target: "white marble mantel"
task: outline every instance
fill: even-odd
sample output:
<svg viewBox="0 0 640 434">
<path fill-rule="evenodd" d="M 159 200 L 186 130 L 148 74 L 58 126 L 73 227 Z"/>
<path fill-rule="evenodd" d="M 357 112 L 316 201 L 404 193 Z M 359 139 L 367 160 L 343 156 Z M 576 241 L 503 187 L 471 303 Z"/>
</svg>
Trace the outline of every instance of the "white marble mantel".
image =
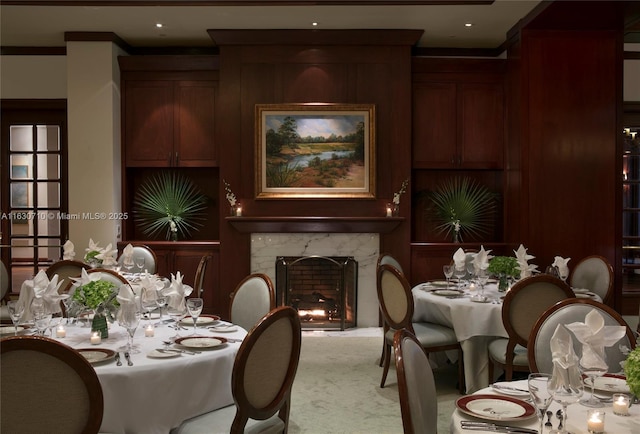
<svg viewBox="0 0 640 434">
<path fill-rule="evenodd" d="M 378 327 L 378 314 L 379 310 L 377 301 L 375 267 L 379 252 L 379 234 L 375 233 L 251 233 L 251 273 L 266 273 L 273 281 L 275 286 L 275 265 L 277 256 L 307 256 L 311 255 L 330 256 L 352 256 L 358 263 L 357 314 L 357 327 Z"/>
</svg>

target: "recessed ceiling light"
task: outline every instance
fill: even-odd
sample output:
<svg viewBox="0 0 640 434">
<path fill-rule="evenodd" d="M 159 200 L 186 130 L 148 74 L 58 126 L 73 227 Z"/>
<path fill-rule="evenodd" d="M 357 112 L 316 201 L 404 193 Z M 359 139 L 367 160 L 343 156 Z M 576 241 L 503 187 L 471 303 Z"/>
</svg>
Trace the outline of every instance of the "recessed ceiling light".
<svg viewBox="0 0 640 434">
<path fill-rule="evenodd" d="M 163 26 L 163 24 L 161 23 L 156 23 L 156 27 L 158 28 L 162 28 Z"/>
<path fill-rule="evenodd" d="M 472 27 L 473 25 L 473 23 L 465 23 L 465 25 L 464 23 L 465 27 Z"/>
<path fill-rule="evenodd" d="M 312 26 L 318 26 L 318 22 L 312 22 Z"/>
</svg>

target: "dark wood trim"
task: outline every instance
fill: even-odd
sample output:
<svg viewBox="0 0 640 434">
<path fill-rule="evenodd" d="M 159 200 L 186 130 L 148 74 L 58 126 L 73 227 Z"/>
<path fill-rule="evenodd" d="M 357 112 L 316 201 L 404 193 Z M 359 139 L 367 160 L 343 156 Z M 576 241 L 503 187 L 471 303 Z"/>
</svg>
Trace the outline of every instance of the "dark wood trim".
<svg viewBox="0 0 640 434">
<path fill-rule="evenodd" d="M 312 233 L 390 233 L 404 221 L 405 217 L 226 217 L 225 220 L 238 231 L 242 233 L 295 233 L 299 232 Z"/>
<path fill-rule="evenodd" d="M 281 45 L 285 46 L 296 45 L 338 45 L 343 46 L 350 45 L 369 46 L 416 45 L 424 30 L 385 29 L 379 30 L 307 30 L 301 29 L 287 30 L 225 29 L 209 29 L 208 33 L 216 45 L 220 46 L 225 45 Z"/>
<path fill-rule="evenodd" d="M 64 37 L 65 42 L 73 41 L 88 42 L 111 42 L 128 52 L 131 50 L 131 46 L 116 34 L 112 32 L 65 32 Z"/>
<path fill-rule="evenodd" d="M 119 56 L 118 61 L 121 71 L 215 71 L 219 70 L 220 64 L 219 56 L 204 55 L 152 55 L 150 56 Z"/>
<path fill-rule="evenodd" d="M 4 0 L 3 4 L 7 5 L 54 6 L 306 6 L 343 6 L 352 5 L 359 6 L 388 5 L 392 6 L 413 5 L 491 5 L 496 0 L 164 0 L 47 0 Z"/>
<path fill-rule="evenodd" d="M 3 111 L 7 109 L 14 110 L 67 110 L 67 99 L 0 99 L 0 107 Z"/>
<path fill-rule="evenodd" d="M 624 52 L 623 56 L 625 60 L 634 59 L 640 59 L 640 52 L 624 51 Z"/>
<path fill-rule="evenodd" d="M 191 56 L 189 55 L 198 56 L 218 56 L 220 51 L 218 47 L 210 46 L 212 47 L 185 47 L 163 46 L 161 47 L 131 47 L 128 53 L 133 56 L 135 55 L 156 56 L 162 55 L 163 56 Z"/>
<path fill-rule="evenodd" d="M 412 60 L 412 74 L 430 73 L 428 74 L 441 73 L 449 74 L 454 73 L 488 73 L 505 74 L 507 66 L 507 59 L 459 59 L 425 58 L 413 58 Z"/>
<path fill-rule="evenodd" d="M 498 57 L 504 50 L 501 45 L 496 48 L 457 48 L 435 47 L 412 47 L 412 56 L 415 57 L 425 56 L 444 57 Z"/>
<path fill-rule="evenodd" d="M 56 55 L 66 56 L 66 47 L 31 47 L 9 46 L 2 46 L 0 49 L 0 55 L 7 56 L 11 55 L 16 56 L 22 55 L 29 56 L 47 56 Z"/>
</svg>

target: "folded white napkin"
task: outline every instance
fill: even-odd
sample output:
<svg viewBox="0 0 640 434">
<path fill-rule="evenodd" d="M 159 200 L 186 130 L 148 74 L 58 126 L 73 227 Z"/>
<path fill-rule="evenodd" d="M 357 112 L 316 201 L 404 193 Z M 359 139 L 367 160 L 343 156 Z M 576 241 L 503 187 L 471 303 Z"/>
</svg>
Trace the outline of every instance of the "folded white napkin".
<svg viewBox="0 0 640 434">
<path fill-rule="evenodd" d="M 130 285 L 124 284 L 120 286 L 118 294 L 116 298 L 120 306 L 119 310 L 116 314 L 116 320 L 122 321 L 124 315 L 133 309 L 137 309 L 138 300 L 132 289 Z"/>
<path fill-rule="evenodd" d="M 25 280 L 22 285 L 18 301 L 24 308 L 24 312 L 20 320 L 22 322 L 33 320 L 33 315 L 31 311 L 31 305 L 34 298 L 43 300 L 44 307 L 47 313 L 56 313 L 61 312 L 60 301 L 69 297 L 69 294 L 59 294 L 58 291 L 62 283 L 56 274 L 50 281 L 44 270 L 40 270 L 33 280 Z"/>
<path fill-rule="evenodd" d="M 123 262 L 127 262 L 132 263 L 133 261 L 133 249 L 134 251 L 132 244 L 127 244 L 123 250 L 122 254 Z"/>
<path fill-rule="evenodd" d="M 522 260 L 526 263 L 527 262 L 531 259 L 533 259 L 536 257 L 527 253 L 527 249 L 522 245 L 524 244 L 520 244 L 519 248 L 517 250 L 513 250 L 517 260 Z"/>
<path fill-rule="evenodd" d="M 459 248 L 460 249 L 457 249 L 453 256 L 453 260 L 455 265 L 455 269 L 462 270 L 466 268 L 466 255 L 463 249 Z"/>
<path fill-rule="evenodd" d="M 560 277 L 564 276 L 566 278 L 569 274 L 569 270 L 568 265 L 567 265 L 571 258 L 564 258 L 559 256 L 555 256 L 554 261 L 552 265 L 558 269 L 558 272 Z"/>
<path fill-rule="evenodd" d="M 75 256 L 74 245 L 70 240 L 67 240 L 63 246 L 63 260 L 74 260 Z"/>
<path fill-rule="evenodd" d="M 112 249 L 112 244 L 110 243 L 105 248 L 100 250 L 100 253 L 95 257 L 102 261 L 102 266 L 104 267 L 109 266 L 113 266 L 117 264 L 116 256 L 117 254 L 117 249 Z"/>
<path fill-rule="evenodd" d="M 183 275 L 178 271 L 175 276 L 171 273 L 171 284 L 161 292 L 167 297 L 167 305 L 171 308 L 177 309 L 183 307 L 185 302 L 184 298 L 188 296 L 192 293 L 193 289 L 191 286 L 182 283 Z"/>
<path fill-rule="evenodd" d="M 486 270 L 489 265 L 489 261 L 493 256 L 488 254 L 492 251 L 490 250 L 485 250 L 483 246 L 481 245 L 480 251 L 476 254 L 473 260 L 473 263 L 476 270 Z"/>
<path fill-rule="evenodd" d="M 517 267 L 520 272 L 520 279 L 522 279 L 530 276 L 538 272 L 537 267 L 538 269 L 538 266 L 533 264 L 528 264 L 527 260 L 516 259 L 518 263 L 518 267 Z"/>
<path fill-rule="evenodd" d="M 92 274 L 87 273 L 86 269 L 82 268 L 80 277 L 69 277 L 73 282 L 69 292 L 72 295 L 78 287 L 83 286 L 87 284 L 92 281 L 96 281 L 101 280 L 102 276 L 101 272 L 90 273 Z"/>
<path fill-rule="evenodd" d="M 582 379 L 578 364 L 578 358 L 574 352 L 572 336 L 563 324 L 559 324 L 556 328 L 550 342 L 550 348 L 552 353 L 553 367 L 552 377 L 550 381 L 550 388 L 555 389 L 559 387 L 574 387 L 582 383 Z"/>
<path fill-rule="evenodd" d="M 579 362 L 584 366 L 595 367 L 603 369 L 608 369 L 608 365 L 604 357 L 604 348 L 613 346 L 616 343 L 626 334 L 626 328 L 623 326 L 605 326 L 603 317 L 597 310 L 593 309 L 585 316 L 585 323 L 575 322 L 567 325 L 566 327 L 573 332 L 576 337 L 582 344 L 582 356 Z"/>
</svg>

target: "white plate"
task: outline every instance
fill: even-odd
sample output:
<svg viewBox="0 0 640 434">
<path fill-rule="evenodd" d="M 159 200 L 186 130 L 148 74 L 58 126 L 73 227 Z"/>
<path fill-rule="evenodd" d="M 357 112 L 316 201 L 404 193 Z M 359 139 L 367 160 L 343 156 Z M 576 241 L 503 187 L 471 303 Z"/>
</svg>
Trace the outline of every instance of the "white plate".
<svg viewBox="0 0 640 434">
<path fill-rule="evenodd" d="M 514 388 L 513 383 L 505 382 L 498 382 L 500 383 L 495 383 L 491 385 L 492 389 L 496 392 L 501 394 L 519 397 L 528 397 L 529 395 L 528 391 L 513 390 L 508 388 Z M 499 387 L 504 385 L 504 388 Z"/>
<path fill-rule="evenodd" d="M 442 287 L 447 287 L 448 285 L 446 281 L 445 281 L 435 280 L 437 281 L 431 281 L 426 283 L 431 286 Z M 449 286 L 453 286 L 454 284 L 452 281 L 449 285 Z"/>
<path fill-rule="evenodd" d="M 482 394 L 463 396 L 456 401 L 456 407 L 461 411 L 472 416 L 483 419 L 497 421 L 515 421 L 524 420 L 536 416 L 536 410 L 531 404 L 512 397 L 506 396 Z"/>
<path fill-rule="evenodd" d="M 626 382 L 626 377 L 610 374 L 605 374 L 604 376 L 595 378 L 594 389 L 600 391 L 615 393 L 630 393 L 630 390 Z M 591 385 L 590 381 L 585 377 L 584 382 L 585 385 L 590 387 Z"/>
<path fill-rule="evenodd" d="M 147 354 L 147 357 L 154 358 L 173 358 L 181 356 L 181 353 L 180 353 L 176 351 L 172 351 L 162 352 L 157 350 L 153 350 Z"/>
<path fill-rule="evenodd" d="M 233 325 L 226 325 L 228 326 L 222 325 L 218 325 L 220 326 L 213 326 L 209 327 L 209 330 L 215 333 L 229 333 L 234 332 L 238 330 L 237 326 Z"/>
<path fill-rule="evenodd" d="M 458 290 L 451 290 L 444 289 L 440 290 L 435 290 L 432 292 L 434 295 L 443 296 L 459 296 L 463 294 L 463 292 Z"/>
<path fill-rule="evenodd" d="M 198 326 L 202 325 L 211 324 L 218 322 L 220 319 L 220 317 L 213 315 L 200 315 L 197 320 L 197 324 Z M 181 320 L 181 324 L 184 325 L 188 325 L 193 326 L 193 319 L 191 316 L 187 316 L 187 317 Z"/>
<path fill-rule="evenodd" d="M 470 298 L 472 302 L 481 303 L 489 303 L 492 301 L 489 297 L 485 296 L 482 298 L 475 298 L 475 296 Z"/>
<path fill-rule="evenodd" d="M 115 351 L 109 349 L 101 348 L 86 348 L 84 349 L 78 349 L 77 351 L 86 358 L 89 363 L 93 364 L 105 362 L 115 358 Z"/>
<path fill-rule="evenodd" d="M 0 326 L 0 335 L 11 335 L 15 333 L 16 329 L 14 326 Z M 26 329 L 22 326 L 18 326 L 17 328 L 17 332 L 19 333 L 24 330 Z"/>
<path fill-rule="evenodd" d="M 209 348 L 213 348 L 226 343 L 226 339 L 218 338 L 202 337 L 197 336 L 193 337 L 186 337 L 180 338 L 175 340 L 175 343 L 183 346 L 189 348 L 202 349 Z"/>
</svg>

